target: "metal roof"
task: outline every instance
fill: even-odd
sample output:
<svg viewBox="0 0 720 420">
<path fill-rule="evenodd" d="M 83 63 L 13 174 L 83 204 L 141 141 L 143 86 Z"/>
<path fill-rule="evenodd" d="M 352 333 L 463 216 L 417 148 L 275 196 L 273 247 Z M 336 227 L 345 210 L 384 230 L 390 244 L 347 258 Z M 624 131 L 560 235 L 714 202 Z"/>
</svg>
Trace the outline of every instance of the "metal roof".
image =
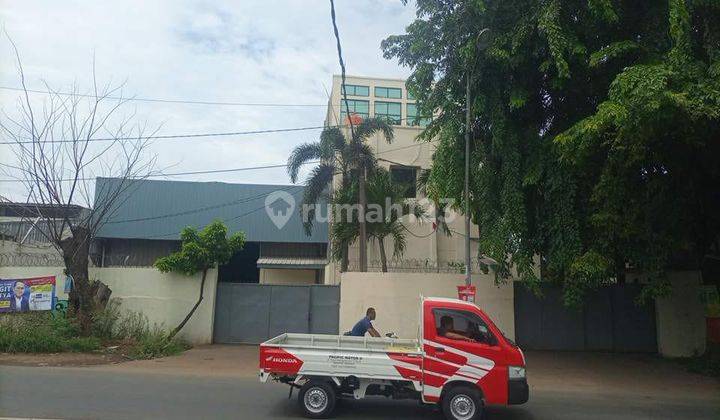
<svg viewBox="0 0 720 420">
<path fill-rule="evenodd" d="M 186 226 L 203 227 L 216 219 L 223 220 L 231 233 L 243 231 L 248 242 L 319 243 L 328 243 L 328 223 L 315 221 L 311 237 L 305 234 L 298 206 L 302 198 L 304 186 L 248 184 L 233 184 L 217 182 L 162 181 L 158 180 L 136 180 L 131 182 L 116 202 L 118 204 L 96 236 L 104 238 L 147 239 L 172 240 L 179 239 L 179 233 Z M 104 191 L 113 191 L 121 180 L 116 178 L 97 178 L 96 183 L 95 201 L 100 202 Z M 289 220 L 279 227 L 271 219 L 270 214 L 287 209 Z M 295 201 L 294 207 L 274 205 L 266 211 L 266 198 L 271 195 L 268 204 L 276 203 L 279 196 Z"/>
</svg>

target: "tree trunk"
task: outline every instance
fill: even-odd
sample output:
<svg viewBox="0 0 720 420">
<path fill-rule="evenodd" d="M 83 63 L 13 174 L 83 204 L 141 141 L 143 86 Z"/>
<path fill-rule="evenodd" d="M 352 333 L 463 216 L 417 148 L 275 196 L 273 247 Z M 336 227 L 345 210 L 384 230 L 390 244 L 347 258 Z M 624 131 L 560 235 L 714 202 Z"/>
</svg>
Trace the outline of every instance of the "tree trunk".
<svg viewBox="0 0 720 420">
<path fill-rule="evenodd" d="M 621 285 L 625 284 L 626 280 L 626 274 L 625 259 L 621 256 L 616 256 L 615 260 L 615 264 L 616 278 L 617 284 Z"/>
<path fill-rule="evenodd" d="M 88 267 L 88 261 L 90 245 L 90 236 L 85 228 L 75 226 L 72 230 L 72 236 L 62 240 L 60 244 L 67 273 L 73 278 L 73 285 L 69 295 L 69 305 L 71 314 L 75 316 L 79 323 L 81 330 L 84 334 L 89 334 L 92 323 L 92 314 L 95 309 L 95 303 L 94 296 L 96 291 L 93 286 L 89 278 Z"/>
<path fill-rule="evenodd" d="M 380 257 L 382 269 L 382 272 L 388 272 L 387 261 L 387 259 L 384 244 L 384 237 L 383 239 L 382 237 L 378 239 L 379 245 Z"/>
<path fill-rule="evenodd" d="M 358 183 L 359 191 L 359 212 L 358 216 L 359 230 L 359 272 L 367 272 L 367 236 L 365 214 L 365 210 L 367 206 L 366 187 L 366 175 L 364 166 L 363 164 L 359 171 Z"/>
<path fill-rule="evenodd" d="M 167 340 L 168 341 L 172 340 L 177 334 L 186 324 L 190 319 L 197 309 L 203 300 L 204 286 L 208 269 L 203 269 L 199 296 L 197 301 L 190 311 L 179 325 L 168 335 Z"/>
</svg>

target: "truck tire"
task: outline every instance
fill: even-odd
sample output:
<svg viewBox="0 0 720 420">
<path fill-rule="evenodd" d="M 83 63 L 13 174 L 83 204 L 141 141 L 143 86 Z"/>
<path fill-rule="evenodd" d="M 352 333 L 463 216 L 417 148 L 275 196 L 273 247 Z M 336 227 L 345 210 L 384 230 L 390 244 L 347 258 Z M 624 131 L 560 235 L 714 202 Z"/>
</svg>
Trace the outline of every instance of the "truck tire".
<svg viewBox="0 0 720 420">
<path fill-rule="evenodd" d="M 315 380 L 310 380 L 301 387 L 298 398 L 298 401 L 306 417 L 318 419 L 331 417 L 335 408 L 337 398 L 335 390 L 329 383 Z"/>
<path fill-rule="evenodd" d="M 443 413 L 446 419 L 451 420 L 479 420 L 483 417 L 484 406 L 480 391 L 474 387 L 462 385 L 454 387 L 444 393 L 441 404 Z"/>
</svg>

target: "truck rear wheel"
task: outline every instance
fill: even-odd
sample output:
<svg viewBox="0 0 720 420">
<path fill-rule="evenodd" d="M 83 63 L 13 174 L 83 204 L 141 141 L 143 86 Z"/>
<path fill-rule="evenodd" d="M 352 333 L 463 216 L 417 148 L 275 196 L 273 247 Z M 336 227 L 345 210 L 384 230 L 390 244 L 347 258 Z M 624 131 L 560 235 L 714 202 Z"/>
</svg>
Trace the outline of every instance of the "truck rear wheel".
<svg viewBox="0 0 720 420">
<path fill-rule="evenodd" d="M 312 380 L 307 382 L 301 387 L 298 398 L 299 403 L 303 410 L 306 417 L 311 418 L 327 418 L 331 416 L 334 410 L 337 398 L 334 388 L 326 382 Z"/>
<path fill-rule="evenodd" d="M 480 392 L 475 388 L 468 386 L 456 386 L 447 391 L 444 395 L 442 401 L 442 408 L 444 416 L 449 420 L 478 420 L 482 418 L 483 410 L 483 401 Z"/>
</svg>

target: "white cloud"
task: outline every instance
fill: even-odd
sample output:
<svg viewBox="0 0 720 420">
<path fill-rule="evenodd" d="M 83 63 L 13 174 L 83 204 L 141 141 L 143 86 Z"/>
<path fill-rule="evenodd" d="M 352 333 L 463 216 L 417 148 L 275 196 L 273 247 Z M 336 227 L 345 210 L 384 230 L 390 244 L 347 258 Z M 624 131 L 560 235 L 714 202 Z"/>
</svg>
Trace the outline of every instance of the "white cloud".
<svg viewBox="0 0 720 420">
<path fill-rule="evenodd" d="M 324 0 L 308 1 L 134 1 L 114 2 L 80 1 L 18 1 L 0 0 L 0 23 L 15 41 L 21 53 L 29 87 L 42 88 L 43 79 L 56 89 L 64 89 L 74 82 L 89 90 L 93 54 L 98 76 L 102 82 L 127 82 L 122 93 L 136 97 L 263 103 L 295 103 L 326 104 L 327 98 L 323 85 L 329 88 L 332 74 L 339 72 L 328 2 Z M 127 112 L 136 111 L 139 118 L 152 126 L 162 124 L 162 134 L 251 130 L 322 125 L 325 107 L 280 108 L 208 106 L 133 102 Z M 159 155 L 159 167 L 172 167 L 172 172 L 283 163 L 294 146 L 301 142 L 315 140 L 318 132 L 297 132 L 227 138 L 156 141 L 151 150 Z M 383 59 L 379 44 L 387 35 L 399 33 L 413 20 L 414 9 L 395 0 L 354 2 L 337 0 L 336 7 L 348 74 L 393 77 L 407 76 L 407 70 Z M 181 178 L 233 182 L 289 183 L 283 169 L 209 175 Z M 9 43 L 4 37 L 0 42 L 0 86 L 18 86 L 19 82 Z M 18 92 L 0 91 L 0 105 L 7 113 L 13 114 Z M 0 183 L 0 194 L 19 198 L 19 189 Z M 9 148 L 0 145 L 0 163 L 14 163 Z"/>
</svg>

